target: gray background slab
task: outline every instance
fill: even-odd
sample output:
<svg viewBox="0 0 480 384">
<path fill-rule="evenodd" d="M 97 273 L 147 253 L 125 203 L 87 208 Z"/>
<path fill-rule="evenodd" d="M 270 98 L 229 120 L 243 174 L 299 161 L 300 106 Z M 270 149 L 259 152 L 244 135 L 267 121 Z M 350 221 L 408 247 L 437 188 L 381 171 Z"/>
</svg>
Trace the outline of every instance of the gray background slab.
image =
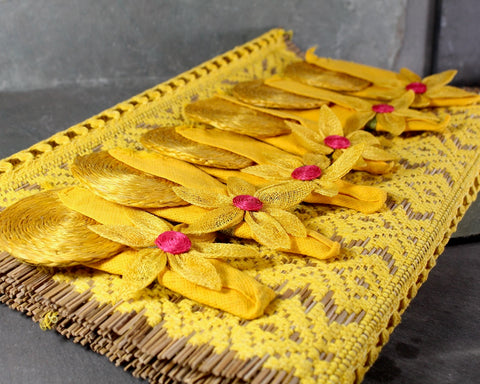
<svg viewBox="0 0 480 384">
<path fill-rule="evenodd" d="M 457 84 L 478 85 L 480 52 L 476 37 L 480 3 L 475 0 L 327 0 L 322 1 L 294 0 L 263 1 L 199 0 L 128 1 L 124 0 L 0 0 L 0 158 L 7 156 L 95 114 L 235 46 L 243 43 L 274 27 L 294 30 L 294 41 L 302 50 L 316 44 L 320 54 L 396 69 L 405 66 L 423 75 L 452 67 L 460 68 Z M 478 243 L 449 246 L 392 337 L 366 379 L 365 383 L 474 383 L 478 379 L 479 335 L 476 320 L 480 315 Z M 141 382 L 103 358 L 51 332 L 43 332 L 27 317 L 0 305 L 0 383 L 54 384 L 67 383 L 137 383 Z M 480 233 L 480 203 L 475 203 L 461 224 L 457 236 L 463 237 Z"/>
<path fill-rule="evenodd" d="M 455 79 L 456 84 L 480 85 L 480 71 L 478 63 L 480 62 L 479 24 L 480 16 L 480 2 L 473 0 L 442 0 L 439 17 L 438 34 L 435 42 L 437 45 L 437 51 L 435 57 L 434 71 L 440 71 L 450 69 L 458 69 L 459 72 Z"/>
<path fill-rule="evenodd" d="M 391 68 L 396 62 L 405 37 L 406 0 L 329 0 L 319 1 L 263 0 L 249 1 L 227 0 L 165 0 L 161 1 L 143 0 L 130 1 L 124 0 L 23 0 L 0 0 L 0 90 L 16 90 L 35 89 L 67 84 L 91 85 L 129 78 L 145 78 L 155 80 L 164 76 L 170 77 L 257 36 L 275 26 L 295 30 L 295 40 L 302 49 L 316 44 L 323 55 L 339 57 Z M 424 39 L 417 35 L 411 42 L 416 46 Z M 430 1 L 421 1 L 412 7 L 419 8 Z"/>
</svg>

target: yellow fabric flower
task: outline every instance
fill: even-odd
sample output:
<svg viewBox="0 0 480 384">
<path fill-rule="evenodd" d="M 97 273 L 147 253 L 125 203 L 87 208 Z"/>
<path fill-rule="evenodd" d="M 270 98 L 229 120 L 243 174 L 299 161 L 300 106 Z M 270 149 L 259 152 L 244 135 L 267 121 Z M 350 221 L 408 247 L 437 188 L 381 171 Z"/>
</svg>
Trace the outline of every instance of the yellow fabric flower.
<svg viewBox="0 0 480 384">
<path fill-rule="evenodd" d="M 417 121 L 425 124 L 420 124 L 420 130 L 433 130 L 442 131 L 449 120 L 448 116 L 442 123 L 435 114 L 421 112 L 411 109 L 410 107 L 415 97 L 413 91 L 409 90 L 400 97 L 392 100 L 388 104 L 380 103 L 372 103 L 369 110 L 356 109 L 356 114 L 348 120 L 346 129 L 349 132 L 360 129 L 373 120 L 374 122 L 370 127 L 381 132 L 387 132 L 395 136 L 397 136 L 408 130 L 412 129 L 411 121 Z"/>
<path fill-rule="evenodd" d="M 331 197 L 337 195 L 339 191 L 336 182 L 348 173 L 359 160 L 364 149 L 364 144 L 359 144 L 349 148 L 335 161 L 330 166 L 330 161 L 326 156 L 308 153 L 304 155 L 303 160 L 293 160 L 287 161 L 279 159 L 276 165 L 272 164 L 257 165 L 245 168 L 241 171 L 272 181 L 277 182 L 268 187 L 270 191 L 275 191 L 279 194 L 293 193 L 304 194 L 303 199 L 304 199 L 313 192 L 322 195 Z"/>
<path fill-rule="evenodd" d="M 314 87 L 291 80 L 278 77 L 273 77 L 265 81 L 268 85 L 282 89 L 289 92 L 320 99 L 326 100 L 346 110 L 350 115 L 344 127 L 346 133 L 361 129 L 373 118 L 377 117 L 377 124 L 375 130 L 388 132 L 394 135 L 399 135 L 406 130 L 419 130 L 442 131 L 448 122 L 448 116 L 444 121 L 440 121 L 433 113 L 427 113 L 409 109 L 416 95 L 410 90 L 405 93 L 399 98 L 392 100 L 388 104 L 373 102 L 319 88 Z"/>
<path fill-rule="evenodd" d="M 252 257 L 259 257 L 259 253 L 254 248 L 235 244 L 214 243 L 205 240 L 212 240 L 211 236 L 191 234 L 187 235 L 182 232 L 182 224 L 172 229 L 161 219 L 145 212 L 145 222 L 138 220 L 131 226 L 94 225 L 88 227 L 92 231 L 105 238 L 128 246 L 137 249 L 139 253 L 137 258 L 138 268 L 131 268 L 133 279 L 150 284 L 167 266 L 187 280 L 195 284 L 218 291 L 222 289 L 221 278 L 209 259 L 218 259 Z"/>
<path fill-rule="evenodd" d="M 293 133 L 302 137 L 301 141 L 304 147 L 314 153 L 317 146 L 326 146 L 333 153 L 333 157 L 337 158 L 349 147 L 359 144 L 364 144 L 364 150 L 358 162 L 352 168 L 378 174 L 390 172 L 397 157 L 382 149 L 380 140 L 369 132 L 362 130 L 355 130 L 346 134 L 339 119 L 328 106 L 322 106 L 319 112 L 317 130 L 314 131 L 299 124 L 293 123 L 289 123 Z"/>
<path fill-rule="evenodd" d="M 144 211 L 115 204 L 102 199 L 82 188 L 72 188 L 63 191 L 58 195 L 63 204 L 76 211 L 94 219 L 98 224 L 87 226 L 91 231 L 104 238 L 131 248 L 135 255 L 130 264 L 122 264 L 119 268 L 118 259 L 114 261 L 117 265 L 116 272 L 123 276 L 124 280 L 128 281 L 129 291 L 134 292 L 147 286 L 156 279 L 160 272 L 168 266 L 172 270 L 193 283 L 215 290 L 221 289 L 220 278 L 209 260 L 214 258 L 219 259 L 237 257 L 255 257 L 260 255 L 253 248 L 234 244 L 212 243 L 215 237 L 213 234 L 187 235 L 183 233 L 184 224 L 174 228 L 167 222 L 156 216 Z M 106 266 L 112 267 L 112 260 L 107 259 L 88 266 L 104 270 Z M 123 256 L 128 258 L 128 254 Z"/>
<path fill-rule="evenodd" d="M 243 272 L 231 266 L 221 259 L 241 257 L 259 257 L 259 253 L 253 248 L 241 245 L 213 243 L 215 237 L 212 233 L 200 235 L 184 235 L 183 224 L 173 228 L 170 224 L 147 212 L 113 203 L 103 199 L 82 188 L 74 187 L 58 191 L 59 201 L 68 208 L 92 220 L 88 231 L 108 243 L 117 244 L 124 244 L 130 247 L 120 253 L 97 262 L 82 263 L 85 265 L 109 273 L 122 275 L 122 285 L 117 293 L 119 299 L 125 299 L 157 279 L 160 284 L 171 290 L 200 303 L 223 310 L 246 319 L 253 319 L 263 315 L 265 309 L 276 296 L 274 291 Z"/>
<path fill-rule="evenodd" d="M 415 94 L 415 99 L 411 106 L 415 108 L 422 108 L 432 106 L 445 106 L 466 105 L 478 102 L 480 98 L 478 94 L 468 92 L 459 88 L 446 85 L 452 81 L 457 72 L 456 70 L 449 70 L 422 78 L 418 75 L 406 68 L 402 68 L 398 73 L 387 70 L 356 63 L 341 60 L 319 57 L 314 54 L 314 49 L 309 49 L 306 54 L 306 61 L 318 67 L 336 72 L 338 78 L 347 75 L 370 82 L 370 86 L 361 90 L 345 89 L 349 93 L 356 96 L 380 100 L 390 100 L 401 97 L 405 92 L 412 90 Z"/>
<path fill-rule="evenodd" d="M 402 68 L 399 73 L 399 77 L 405 84 L 404 89 L 415 91 L 415 99 L 411 107 L 420 108 L 434 106 L 466 105 L 480 101 L 480 96 L 453 86 L 446 85 L 451 82 L 457 72 L 456 70 L 450 70 L 428 76 L 423 79 L 418 75 L 406 68 Z"/>
<path fill-rule="evenodd" d="M 307 231 L 302 222 L 293 214 L 288 211 L 298 205 L 309 192 L 309 188 L 305 185 L 295 190 L 281 191 L 267 187 L 258 189 L 251 184 L 239 178 L 233 177 L 227 180 L 227 194 L 216 194 L 208 190 L 196 190 L 183 187 L 175 187 L 174 191 L 179 197 L 195 206 L 210 209 L 207 213 L 203 215 L 185 228 L 184 232 L 198 234 L 219 231 L 235 227 L 244 222 L 248 224 L 251 229 L 253 237 L 257 242 L 273 249 L 288 248 L 291 242 L 289 234 L 296 237 L 307 237 Z"/>
</svg>

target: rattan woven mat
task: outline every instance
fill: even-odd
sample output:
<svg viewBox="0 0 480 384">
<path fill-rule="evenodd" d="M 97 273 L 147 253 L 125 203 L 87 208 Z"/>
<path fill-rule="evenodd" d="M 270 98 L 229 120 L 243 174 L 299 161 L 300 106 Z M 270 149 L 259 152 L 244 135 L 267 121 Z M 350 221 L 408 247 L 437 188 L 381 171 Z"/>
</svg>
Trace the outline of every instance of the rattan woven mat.
<svg viewBox="0 0 480 384">
<path fill-rule="evenodd" d="M 80 268 L 63 270 L 38 268 L 20 263 L 5 252 L 0 253 L 0 300 L 39 321 L 49 312 L 58 312 L 56 331 L 126 367 L 135 375 L 154 382 L 236 383 L 271 384 L 359 382 L 372 364 L 419 287 L 427 278 L 429 272 L 457 224 L 476 195 L 479 185 L 480 106 L 434 111 L 440 115 L 449 112 L 453 117 L 446 132 L 413 134 L 394 139 L 392 150 L 401 158 L 399 169 L 394 175 L 374 176 L 359 172 L 349 178 L 352 182 L 383 187 L 389 195 L 385 209 L 375 214 L 366 215 L 343 208 L 302 205 L 297 212 L 307 225 L 342 244 L 341 257 L 326 262 L 266 250 L 262 261 L 240 262 L 242 268 L 278 293 L 278 297 L 261 318 L 247 321 L 211 308 L 204 307 L 158 286 L 147 289 L 138 299 L 125 302 L 113 302 L 112 295 L 118 277 Z M 164 125 L 174 125 L 181 121 L 183 106 L 193 100 L 210 96 L 220 89 L 227 91 L 235 82 L 277 74 L 289 63 L 298 58 L 284 30 L 272 30 L 264 35 L 124 102 L 0 162 L 0 209 L 41 190 L 64 187 L 76 183 L 69 171 L 69 166 L 76 155 L 118 147 L 141 148 L 138 138 L 149 129 L 148 121 L 155 120 Z"/>
</svg>

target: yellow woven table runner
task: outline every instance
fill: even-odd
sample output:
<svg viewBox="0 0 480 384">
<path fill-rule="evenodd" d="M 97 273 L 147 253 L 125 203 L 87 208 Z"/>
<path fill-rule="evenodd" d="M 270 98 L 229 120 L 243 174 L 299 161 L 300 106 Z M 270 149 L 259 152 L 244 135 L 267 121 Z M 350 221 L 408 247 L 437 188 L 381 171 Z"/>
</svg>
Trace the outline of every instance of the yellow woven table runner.
<svg viewBox="0 0 480 384">
<path fill-rule="evenodd" d="M 476 195 L 479 185 L 480 105 L 433 110 L 440 116 L 449 114 L 453 117 L 443 133 L 408 134 L 394 138 L 390 150 L 401 159 L 396 173 L 378 176 L 361 172 L 349 174 L 346 179 L 355 183 L 379 187 L 388 192 L 386 207 L 379 212 L 368 215 L 348 209 L 329 206 L 301 204 L 296 213 L 308 227 L 341 244 L 340 256 L 332 260 L 322 261 L 261 248 L 263 258 L 234 260 L 231 264 L 273 289 L 278 295 L 261 318 L 248 321 L 218 310 L 198 304 L 156 284 L 128 301 L 117 300 L 115 293 L 120 283 L 120 277 L 85 268 L 47 269 L 22 264 L 5 252 L 0 252 L 0 300 L 13 308 L 24 312 L 47 327 L 52 326 L 60 333 L 127 367 L 135 375 L 154 382 L 285 384 L 336 383 L 359 382 L 372 364 L 419 287 L 424 281 L 457 224 Z M 264 35 L 124 102 L 0 162 L 0 210 L 25 197 L 40 191 L 77 184 L 68 169 L 75 156 L 116 148 L 142 149 L 139 137 L 151 129 L 150 122 L 165 126 L 181 125 L 184 105 L 229 89 L 237 82 L 280 74 L 286 65 L 299 60 L 284 30 L 273 30 Z"/>
</svg>

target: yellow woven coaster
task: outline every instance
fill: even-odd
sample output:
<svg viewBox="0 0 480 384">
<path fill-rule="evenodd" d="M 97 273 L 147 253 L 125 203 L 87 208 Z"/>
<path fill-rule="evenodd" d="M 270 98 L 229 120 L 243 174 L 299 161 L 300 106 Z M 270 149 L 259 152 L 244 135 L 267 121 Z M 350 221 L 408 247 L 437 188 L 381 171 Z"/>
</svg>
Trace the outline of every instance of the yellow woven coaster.
<svg viewBox="0 0 480 384">
<path fill-rule="evenodd" d="M 45 270 L 21 264 L 6 253 L 0 253 L 0 286 L 2 300 L 16 309 L 25 311 L 39 322 L 48 313 L 56 313 L 54 328 L 59 332 L 128 367 L 134 375 L 156 382 L 211 382 L 265 384 L 359 382 L 373 362 L 410 301 L 426 278 L 456 225 L 476 195 L 479 185 L 480 107 L 476 105 L 435 111 L 440 115 L 450 113 L 453 119 L 444 133 L 413 134 L 395 138 L 390 151 L 400 158 L 398 170 L 392 175 L 375 176 L 360 172 L 348 176 L 349 181 L 383 188 L 389 195 L 384 211 L 368 215 L 344 208 L 303 204 L 296 212 L 307 226 L 342 244 L 340 258 L 326 262 L 260 248 L 263 259 L 235 260 L 232 264 L 273 289 L 278 295 L 263 317 L 249 321 L 198 304 L 157 285 L 143 290 L 129 302 L 116 301 L 115 293 L 120 284 L 119 277 L 87 269 Z M 0 209 L 41 190 L 64 187 L 76 183 L 68 169 L 75 156 L 118 147 L 142 149 L 139 139 L 152 125 L 177 125 L 183 123 L 183 106 L 189 102 L 211 96 L 219 90 L 228 91 L 235 83 L 280 73 L 286 65 L 300 59 L 291 50 L 284 30 L 274 30 L 256 39 L 110 109 L 45 141 L 0 162 Z"/>
</svg>

